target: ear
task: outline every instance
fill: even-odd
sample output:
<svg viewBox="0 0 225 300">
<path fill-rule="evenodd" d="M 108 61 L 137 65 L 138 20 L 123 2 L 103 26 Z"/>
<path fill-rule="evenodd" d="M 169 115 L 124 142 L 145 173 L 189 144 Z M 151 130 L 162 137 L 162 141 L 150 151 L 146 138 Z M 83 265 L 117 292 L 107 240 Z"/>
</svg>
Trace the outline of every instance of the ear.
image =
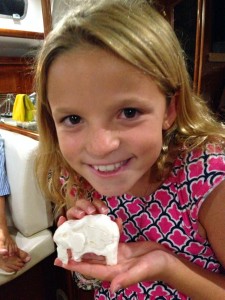
<svg viewBox="0 0 225 300">
<path fill-rule="evenodd" d="M 177 95 L 175 94 L 171 99 L 169 105 L 166 110 L 163 122 L 163 130 L 167 130 L 168 129 L 172 126 L 175 121 L 177 116 L 176 103 Z"/>
</svg>

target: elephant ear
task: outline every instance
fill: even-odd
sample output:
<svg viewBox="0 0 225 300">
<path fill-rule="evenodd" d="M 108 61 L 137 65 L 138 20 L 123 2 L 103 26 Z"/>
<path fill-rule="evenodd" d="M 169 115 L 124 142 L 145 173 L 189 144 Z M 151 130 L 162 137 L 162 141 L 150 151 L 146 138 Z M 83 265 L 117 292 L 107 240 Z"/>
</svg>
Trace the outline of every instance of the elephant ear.
<svg viewBox="0 0 225 300">
<path fill-rule="evenodd" d="M 75 252 L 82 252 L 84 250 L 85 246 L 86 238 L 84 234 L 83 233 L 73 232 L 72 236 L 70 237 L 72 238 L 70 242 L 71 246 L 71 247 L 74 251 Z"/>
</svg>

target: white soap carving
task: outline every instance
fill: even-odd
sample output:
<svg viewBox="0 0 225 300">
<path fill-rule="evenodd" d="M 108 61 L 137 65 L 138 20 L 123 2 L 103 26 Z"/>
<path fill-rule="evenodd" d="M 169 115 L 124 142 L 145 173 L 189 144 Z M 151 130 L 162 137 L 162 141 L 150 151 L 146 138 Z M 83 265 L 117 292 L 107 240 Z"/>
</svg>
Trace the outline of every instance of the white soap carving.
<svg viewBox="0 0 225 300">
<path fill-rule="evenodd" d="M 105 256 L 107 265 L 113 265 L 117 264 L 117 260 L 118 246 L 120 233 L 117 224 L 113 221 L 108 216 L 101 214 L 95 215 L 88 215 L 79 220 L 68 220 L 58 227 L 54 234 L 53 238 L 57 246 L 57 251 L 58 257 L 64 264 L 68 264 L 68 250 L 70 249 L 73 260 L 77 261 L 81 261 L 82 255 L 86 253 L 93 253 L 97 255 Z"/>
</svg>

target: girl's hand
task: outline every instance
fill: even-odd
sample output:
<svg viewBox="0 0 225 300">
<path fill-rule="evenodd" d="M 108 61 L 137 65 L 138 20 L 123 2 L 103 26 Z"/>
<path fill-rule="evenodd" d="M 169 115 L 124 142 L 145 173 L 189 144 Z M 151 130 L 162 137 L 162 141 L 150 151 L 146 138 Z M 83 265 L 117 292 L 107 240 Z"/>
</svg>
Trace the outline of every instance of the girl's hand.
<svg viewBox="0 0 225 300">
<path fill-rule="evenodd" d="M 137 242 L 133 243 L 120 243 L 118 254 L 118 264 L 114 266 L 108 266 L 102 263 L 104 261 L 89 261 L 77 262 L 70 260 L 65 266 L 57 258 L 54 265 L 60 266 L 69 270 L 78 272 L 85 276 L 111 282 L 111 291 L 114 292 L 121 288 L 124 288 L 141 281 L 158 280 L 162 280 L 167 277 L 166 270 L 168 270 L 168 262 L 173 259 L 173 256 L 166 251 L 161 245 L 151 242 Z M 93 263 L 95 264 L 93 268 Z"/>
<path fill-rule="evenodd" d="M 111 282 L 110 288 L 111 292 L 115 292 L 122 288 L 128 287 L 139 282 L 150 281 L 163 281 L 178 290 L 192 299 L 225 299 L 225 279 L 224 275 L 212 272 L 201 267 L 167 250 L 161 245 L 154 242 L 146 241 L 147 242 L 121 243 L 119 247 L 118 264 L 113 266 L 104 265 L 99 261 L 93 265 L 91 262 L 76 262 L 72 260 L 69 260 L 68 264 L 64 264 L 58 259 L 55 260 L 55 265 L 62 267 L 68 270 L 77 272 L 88 278 L 94 278 L 105 281 Z"/>
<path fill-rule="evenodd" d="M 91 202 L 88 200 L 84 199 L 80 199 L 75 201 L 74 206 L 67 211 L 67 218 L 70 219 L 80 219 L 86 215 L 99 214 L 106 214 L 108 213 L 108 209 L 106 205 L 101 200 L 97 199 L 95 199 Z"/>
</svg>

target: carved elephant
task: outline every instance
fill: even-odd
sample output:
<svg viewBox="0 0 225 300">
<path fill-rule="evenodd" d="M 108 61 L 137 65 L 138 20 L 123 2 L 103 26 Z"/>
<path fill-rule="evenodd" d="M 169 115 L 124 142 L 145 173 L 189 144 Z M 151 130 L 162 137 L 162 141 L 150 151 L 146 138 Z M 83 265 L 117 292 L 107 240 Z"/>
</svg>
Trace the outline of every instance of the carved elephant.
<svg viewBox="0 0 225 300">
<path fill-rule="evenodd" d="M 65 265 L 68 261 L 68 250 L 70 249 L 72 257 L 75 261 L 81 261 L 82 255 L 86 253 L 93 253 L 97 255 L 101 255 L 106 257 L 106 263 L 109 265 L 115 265 L 117 262 L 117 255 L 118 245 L 120 233 L 117 224 L 113 221 L 108 216 L 101 214 L 95 215 L 88 215 L 79 220 L 69 220 L 63 223 L 55 232 L 53 238 L 57 246 L 58 257 Z"/>
</svg>

